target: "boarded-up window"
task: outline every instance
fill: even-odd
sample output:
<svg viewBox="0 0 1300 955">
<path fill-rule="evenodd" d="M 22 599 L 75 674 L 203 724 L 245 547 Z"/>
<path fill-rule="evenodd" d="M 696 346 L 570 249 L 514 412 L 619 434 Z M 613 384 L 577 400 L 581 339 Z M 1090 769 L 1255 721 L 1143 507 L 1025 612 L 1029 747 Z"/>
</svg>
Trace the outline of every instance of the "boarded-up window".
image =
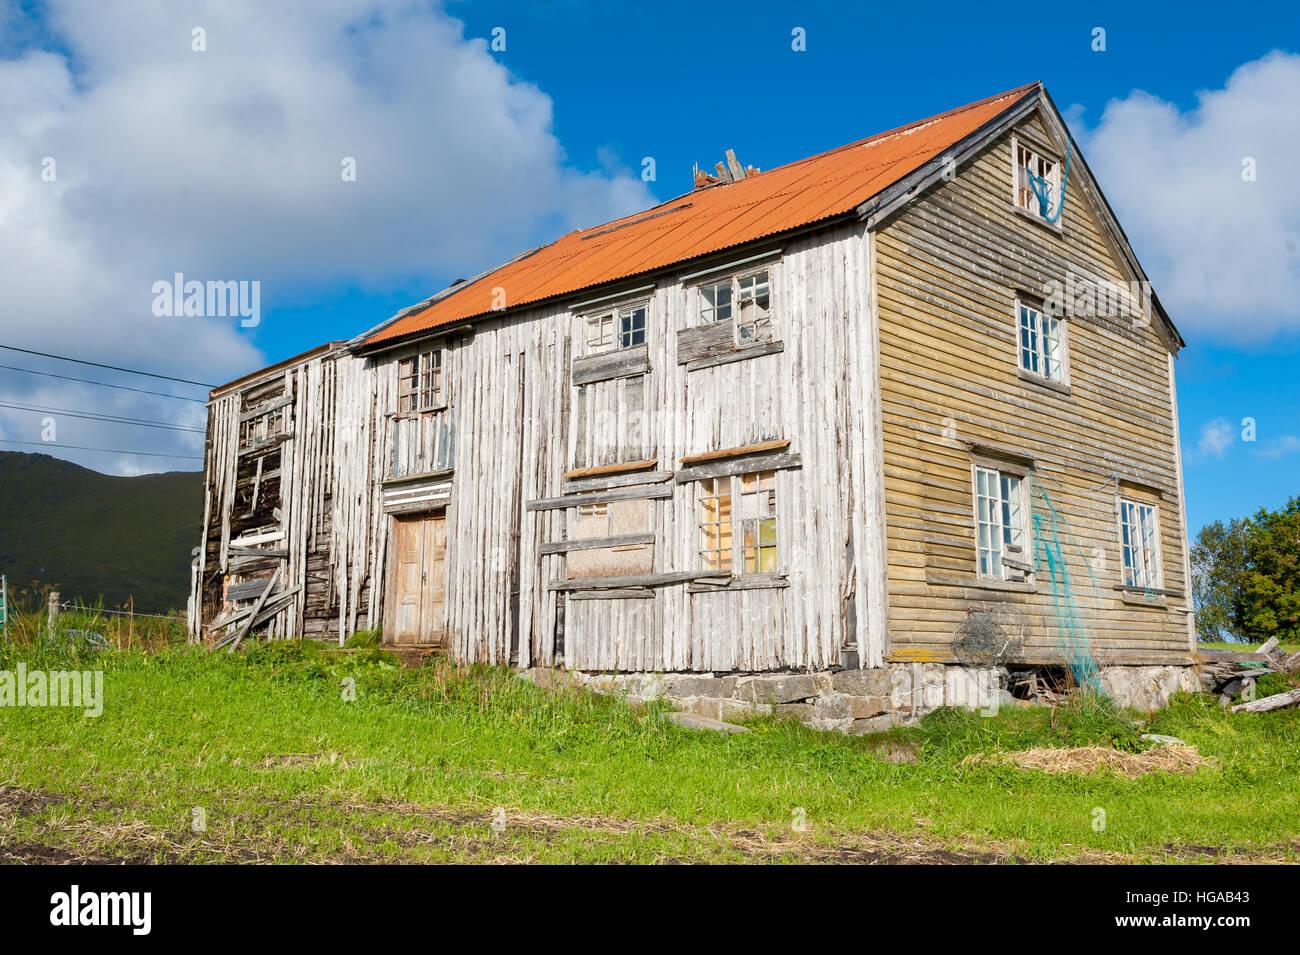
<svg viewBox="0 0 1300 955">
<path fill-rule="evenodd" d="M 566 570 L 569 577 L 597 577 L 650 573 L 653 569 L 654 544 L 645 542 L 653 526 L 654 502 L 648 498 L 621 501 L 580 504 L 574 511 L 569 535 L 570 539 L 606 543 L 608 539 L 621 539 L 619 543 L 571 550 L 566 557 Z M 627 542 L 632 535 L 640 535 L 641 541 Z"/>
</svg>

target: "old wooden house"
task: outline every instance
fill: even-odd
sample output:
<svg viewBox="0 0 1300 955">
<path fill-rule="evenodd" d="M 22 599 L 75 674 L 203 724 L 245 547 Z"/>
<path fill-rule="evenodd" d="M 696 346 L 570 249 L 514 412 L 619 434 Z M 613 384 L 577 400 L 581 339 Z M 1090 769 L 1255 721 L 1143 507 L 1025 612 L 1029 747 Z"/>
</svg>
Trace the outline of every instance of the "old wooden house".
<svg viewBox="0 0 1300 955">
<path fill-rule="evenodd" d="M 1183 682 L 1194 644 L 1173 367 L 1182 342 L 1047 92 L 1037 83 L 781 167 L 760 172 L 729 157 L 682 196 L 627 218 L 568 234 L 414 306 L 347 343 L 331 343 L 213 391 L 209 407 L 204 534 L 195 562 L 191 621 L 196 638 L 230 643 L 246 632 L 341 639 L 357 629 L 381 627 L 385 643 L 444 647 L 457 660 L 632 676 L 691 697 L 814 707 L 832 690 L 885 702 L 821 707 L 840 728 L 882 712 L 958 699 L 964 673 L 1066 664 L 1082 650 L 1113 687 L 1122 672 L 1167 690 Z"/>
</svg>

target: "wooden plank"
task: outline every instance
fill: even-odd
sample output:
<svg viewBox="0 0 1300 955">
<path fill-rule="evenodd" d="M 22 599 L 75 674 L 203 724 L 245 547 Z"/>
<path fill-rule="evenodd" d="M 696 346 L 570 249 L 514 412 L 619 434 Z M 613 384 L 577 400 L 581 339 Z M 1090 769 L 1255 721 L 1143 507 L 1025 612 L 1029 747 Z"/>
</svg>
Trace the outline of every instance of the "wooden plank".
<svg viewBox="0 0 1300 955">
<path fill-rule="evenodd" d="M 703 325 L 680 329 L 676 336 L 677 364 L 683 364 L 709 358 L 732 351 L 734 347 L 734 322 L 730 319 Z"/>
<path fill-rule="evenodd" d="M 287 406 L 293 404 L 294 400 L 292 396 L 287 396 L 254 408 L 241 414 L 238 419 L 241 424 L 258 417 Z"/>
<path fill-rule="evenodd" d="M 647 470 L 653 468 L 658 464 L 657 459 L 644 460 L 620 463 L 594 467 L 585 467 L 568 471 L 562 476 L 567 480 L 575 480 L 584 478 L 625 473 L 625 472 Z"/>
<path fill-rule="evenodd" d="M 1242 712 L 1261 713 L 1300 704 L 1300 687 L 1288 691 L 1230 707 L 1233 713 Z"/>
<path fill-rule="evenodd" d="M 653 532 L 619 535 L 597 538 L 583 538 L 541 543 L 539 547 L 539 554 L 559 554 L 578 550 L 597 549 L 648 544 L 653 544 L 656 540 Z"/>
<path fill-rule="evenodd" d="M 576 507 L 583 504 L 604 503 L 629 500 L 672 498 L 672 487 L 654 486 L 621 488 L 607 491 L 584 494 L 566 495 L 561 497 L 529 501 L 526 506 L 527 511 L 541 511 Z"/>
<path fill-rule="evenodd" d="M 635 485 L 663 483 L 672 480 L 674 474 L 670 471 L 649 471 L 598 478 L 592 478 L 565 482 L 561 489 L 564 494 L 576 493 L 597 490 L 603 490 Z"/>
<path fill-rule="evenodd" d="M 572 363 L 571 381 L 574 386 L 644 374 L 649 370 L 648 346 L 643 345 L 575 359 Z"/>
<path fill-rule="evenodd" d="M 780 439 L 739 447 L 729 448 L 682 457 L 679 462 L 683 467 L 710 462 L 721 459 L 785 449 L 789 447 L 791 443 L 789 439 Z"/>
<path fill-rule="evenodd" d="M 784 343 L 780 341 L 766 343 L 738 348 L 706 357 L 693 359 L 685 363 L 685 367 L 688 372 L 701 370 L 744 360 L 780 353 L 784 351 Z"/>
<path fill-rule="evenodd" d="M 283 572 L 283 566 L 276 569 L 264 591 L 253 606 L 249 620 L 239 630 L 234 637 L 230 647 L 230 652 L 234 651 L 250 629 L 268 598 L 281 579 Z"/>
<path fill-rule="evenodd" d="M 602 600 L 625 599 L 654 599 L 655 591 L 649 588 L 618 588 L 605 590 L 577 591 L 568 594 L 568 600 Z"/>
<path fill-rule="evenodd" d="M 655 587 L 693 581 L 713 577 L 730 577 L 730 571 L 718 572 L 670 572 L 650 574 L 564 579 L 551 581 L 548 585 L 549 591 L 568 591 L 636 587 Z"/>
<path fill-rule="evenodd" d="M 674 476 L 675 482 L 681 484 L 711 478 L 768 470 L 799 469 L 802 465 L 802 460 L 799 454 L 777 454 L 724 460 L 679 470 Z"/>
</svg>

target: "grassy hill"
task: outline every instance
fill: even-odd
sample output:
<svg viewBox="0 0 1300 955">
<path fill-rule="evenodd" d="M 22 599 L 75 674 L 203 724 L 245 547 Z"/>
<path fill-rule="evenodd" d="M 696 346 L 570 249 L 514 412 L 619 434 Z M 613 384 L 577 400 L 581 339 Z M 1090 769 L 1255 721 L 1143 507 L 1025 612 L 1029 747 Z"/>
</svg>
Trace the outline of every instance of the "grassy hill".
<svg viewBox="0 0 1300 955">
<path fill-rule="evenodd" d="M 134 596 L 136 610 L 150 612 L 184 608 L 188 593 L 191 550 L 197 546 L 202 514 L 202 473 L 176 472 L 128 477 L 108 476 L 44 454 L 0 452 L 0 569 L 8 578 L 10 589 L 52 586 L 66 597 L 118 607 Z"/>
</svg>

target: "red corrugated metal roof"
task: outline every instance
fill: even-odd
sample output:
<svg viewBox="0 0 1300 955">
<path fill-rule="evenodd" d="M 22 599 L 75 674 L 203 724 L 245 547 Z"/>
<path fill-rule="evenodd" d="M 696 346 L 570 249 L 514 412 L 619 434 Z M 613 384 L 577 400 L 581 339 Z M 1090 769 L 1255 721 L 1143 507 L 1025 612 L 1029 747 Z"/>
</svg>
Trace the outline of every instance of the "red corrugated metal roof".
<svg viewBox="0 0 1300 955">
<path fill-rule="evenodd" d="M 750 176 L 735 183 L 699 189 L 644 211 L 593 228 L 571 232 L 555 242 L 516 259 L 422 307 L 418 307 L 376 331 L 364 343 L 369 345 L 494 312 L 493 289 L 504 288 L 507 308 L 534 303 L 659 269 L 847 213 L 973 132 L 1039 88 L 1035 83 L 809 158 Z"/>
</svg>

